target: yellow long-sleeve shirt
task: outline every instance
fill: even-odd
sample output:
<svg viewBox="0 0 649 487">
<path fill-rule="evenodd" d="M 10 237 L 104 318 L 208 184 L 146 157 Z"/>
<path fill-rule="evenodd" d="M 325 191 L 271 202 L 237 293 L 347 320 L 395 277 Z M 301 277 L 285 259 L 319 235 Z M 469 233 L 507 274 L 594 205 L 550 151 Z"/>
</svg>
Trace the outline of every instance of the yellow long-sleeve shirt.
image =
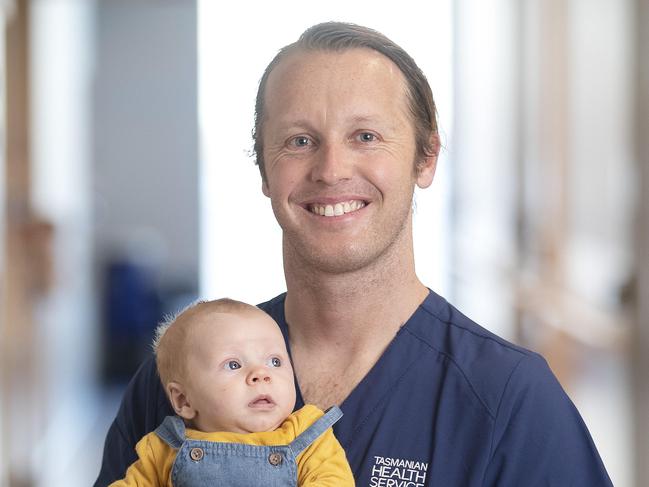
<svg viewBox="0 0 649 487">
<path fill-rule="evenodd" d="M 329 428 L 297 456 L 297 465 L 298 487 L 355 487 L 354 479 L 343 449 L 333 434 L 333 430 Z M 124 479 L 112 483 L 109 487 L 173 487 L 171 472 L 177 452 L 156 434 L 152 432 L 143 437 L 135 446 L 139 459 L 130 466 Z M 209 433 L 186 428 L 187 439 L 228 443 L 235 443 L 264 446 L 287 445 L 322 416 L 323 412 L 315 406 L 307 405 L 292 414 L 274 431 L 244 434 L 225 432 Z"/>
</svg>

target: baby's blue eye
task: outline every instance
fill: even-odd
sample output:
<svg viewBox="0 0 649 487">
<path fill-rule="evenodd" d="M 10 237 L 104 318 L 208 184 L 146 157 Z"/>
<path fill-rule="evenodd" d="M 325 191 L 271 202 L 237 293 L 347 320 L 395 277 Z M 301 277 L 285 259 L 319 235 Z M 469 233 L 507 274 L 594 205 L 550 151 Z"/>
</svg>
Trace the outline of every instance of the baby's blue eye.
<svg viewBox="0 0 649 487">
<path fill-rule="evenodd" d="M 269 362 L 272 367 L 280 367 L 281 365 L 281 360 L 277 357 L 272 357 Z"/>
<path fill-rule="evenodd" d="M 225 364 L 225 368 L 229 370 L 236 370 L 241 368 L 241 364 L 237 361 L 235 360 L 230 360 Z"/>
</svg>

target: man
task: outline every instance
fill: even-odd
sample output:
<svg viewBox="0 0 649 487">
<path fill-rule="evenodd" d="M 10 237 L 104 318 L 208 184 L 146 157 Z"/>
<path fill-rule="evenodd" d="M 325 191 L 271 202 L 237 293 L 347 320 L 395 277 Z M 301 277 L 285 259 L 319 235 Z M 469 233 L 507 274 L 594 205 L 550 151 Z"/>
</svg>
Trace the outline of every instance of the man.
<svg viewBox="0 0 649 487">
<path fill-rule="evenodd" d="M 412 198 L 415 185 L 425 189 L 433 180 L 439 147 L 433 98 L 424 76 L 406 52 L 377 32 L 349 24 L 329 23 L 310 27 L 297 42 L 281 50 L 262 77 L 256 105 L 255 144 L 264 194 L 268 196 L 283 233 L 283 252 L 287 293 L 260 306 L 280 324 L 293 360 L 298 388 L 297 408 L 306 402 L 325 408 L 338 403 L 345 415 L 335 428 L 359 486 L 612 485 L 584 423 L 543 360 L 535 354 L 505 342 L 467 319 L 419 281 L 415 273 L 412 237 Z M 151 360 L 134 377 L 107 438 L 102 469 L 97 486 L 120 476 L 134 458 L 133 446 L 141 436 L 155 428 L 170 411 Z"/>
</svg>

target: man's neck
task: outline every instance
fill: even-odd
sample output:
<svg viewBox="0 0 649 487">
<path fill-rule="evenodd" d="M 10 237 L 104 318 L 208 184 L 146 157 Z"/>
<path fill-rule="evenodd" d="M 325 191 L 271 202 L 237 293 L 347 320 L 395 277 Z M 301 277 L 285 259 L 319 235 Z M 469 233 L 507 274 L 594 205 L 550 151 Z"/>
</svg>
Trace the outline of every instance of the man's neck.
<svg viewBox="0 0 649 487">
<path fill-rule="evenodd" d="M 288 291 L 285 303 L 286 318 L 289 328 L 289 338 L 295 370 L 304 401 L 323 408 L 342 403 L 379 359 L 400 328 L 409 318 L 429 292 L 415 276 L 412 251 L 400 251 L 384 257 L 371 266 L 351 272 L 332 274 L 309 267 L 285 254 L 285 271 Z"/>
<path fill-rule="evenodd" d="M 393 337 L 427 295 L 428 291 L 415 274 L 412 250 L 388 255 L 371 265 L 352 272 L 340 273 L 330 273 L 307 267 L 285 256 L 285 268 L 287 285 L 286 316 L 290 328 L 292 344 L 310 347 L 326 344 L 344 343 L 348 348 L 364 347 L 376 340 L 385 341 L 386 337 Z"/>
</svg>

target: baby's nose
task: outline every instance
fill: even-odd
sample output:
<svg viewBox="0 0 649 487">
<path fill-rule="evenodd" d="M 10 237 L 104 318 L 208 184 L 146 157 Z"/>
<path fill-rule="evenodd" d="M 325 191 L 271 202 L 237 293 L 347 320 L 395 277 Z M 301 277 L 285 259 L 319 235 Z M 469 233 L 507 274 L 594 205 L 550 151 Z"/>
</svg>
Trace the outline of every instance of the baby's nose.
<svg viewBox="0 0 649 487">
<path fill-rule="evenodd" d="M 259 367 L 251 371 L 248 377 L 248 383 L 251 385 L 262 383 L 271 383 L 271 377 L 268 371 L 264 368 Z"/>
</svg>

